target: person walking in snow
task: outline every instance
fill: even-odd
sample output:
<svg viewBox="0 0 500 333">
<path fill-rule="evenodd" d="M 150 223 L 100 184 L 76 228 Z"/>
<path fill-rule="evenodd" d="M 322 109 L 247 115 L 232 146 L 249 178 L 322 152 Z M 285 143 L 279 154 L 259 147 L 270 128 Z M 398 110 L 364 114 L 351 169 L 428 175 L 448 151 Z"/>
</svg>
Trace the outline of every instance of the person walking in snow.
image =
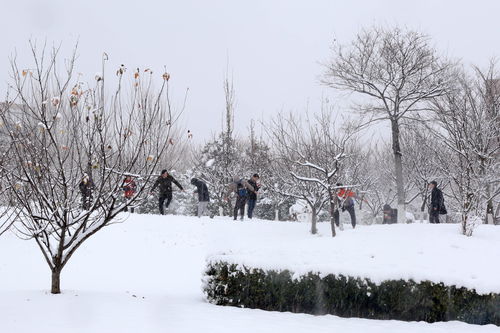
<svg viewBox="0 0 500 333">
<path fill-rule="evenodd" d="M 127 175 L 123 181 L 122 185 L 122 189 L 124 192 L 124 196 L 125 200 L 129 200 L 132 199 L 136 192 L 136 183 L 133 179 L 131 175 Z M 130 210 L 132 214 L 133 212 L 134 214 L 134 207 L 132 206 Z M 128 207 L 125 207 L 124 211 L 128 211 Z"/>
<path fill-rule="evenodd" d="M 161 170 L 161 174 L 155 182 L 150 192 L 151 194 L 158 186 L 159 190 L 159 200 L 158 202 L 160 214 L 165 215 L 164 206 L 168 209 L 168 208 L 172 200 L 172 191 L 173 193 L 172 185 L 173 182 L 182 192 L 184 189 L 180 183 L 172 176 L 168 172 L 167 170 Z M 166 199 L 166 205 L 164 203 Z"/>
<path fill-rule="evenodd" d="M 239 211 L 241 216 L 241 220 L 245 219 L 244 218 L 244 212 L 246 203 L 249 193 L 254 193 L 255 191 L 253 187 L 247 181 L 242 179 L 238 177 L 235 177 L 232 183 L 228 185 L 228 189 L 226 199 L 229 203 L 230 199 L 229 198 L 232 193 L 236 193 L 236 201 L 233 212 L 234 220 L 237 220 L 238 212 Z"/>
<path fill-rule="evenodd" d="M 431 190 L 429 203 L 429 222 L 434 224 L 436 223 L 440 223 L 439 218 L 439 214 L 446 214 L 445 212 L 446 210 L 444 204 L 444 197 L 442 192 L 437 186 L 437 181 L 431 181 L 428 186 L 429 190 Z"/>
<path fill-rule="evenodd" d="M 87 173 L 84 173 L 84 174 L 79 184 L 79 188 L 82 198 L 82 209 L 87 210 L 89 210 L 92 204 L 93 198 L 92 193 L 94 186 L 94 185 L 92 180 Z"/>
<path fill-rule="evenodd" d="M 257 199 L 257 192 L 258 192 L 260 188 L 260 184 L 258 182 L 260 178 L 258 174 L 254 174 L 248 181 L 249 184 L 253 187 L 254 191 L 255 192 L 250 192 L 248 196 L 248 210 L 247 214 L 249 219 L 252 219 L 253 215 L 253 212 L 255 208 Z"/>
<path fill-rule="evenodd" d="M 352 191 L 346 187 L 344 187 L 342 183 L 336 183 L 337 189 L 336 193 L 337 197 L 337 208 L 334 214 L 335 224 L 340 227 L 340 218 L 339 207 L 343 212 L 347 210 L 350 215 L 352 227 L 355 228 L 356 224 L 355 207 L 355 203 L 354 198 L 356 198 L 356 194 Z"/>
<path fill-rule="evenodd" d="M 200 217 L 204 215 L 208 212 L 208 205 L 210 200 L 208 187 L 207 187 L 206 183 L 196 178 L 192 178 L 190 183 L 198 188 L 193 192 L 198 195 L 198 217 Z"/>
</svg>

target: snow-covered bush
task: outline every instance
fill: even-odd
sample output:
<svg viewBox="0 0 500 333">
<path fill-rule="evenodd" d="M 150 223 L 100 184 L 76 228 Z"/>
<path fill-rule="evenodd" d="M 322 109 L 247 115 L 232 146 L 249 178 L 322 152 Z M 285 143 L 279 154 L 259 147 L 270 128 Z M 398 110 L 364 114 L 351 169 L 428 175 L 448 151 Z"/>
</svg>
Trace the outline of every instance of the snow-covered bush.
<svg viewBox="0 0 500 333">
<path fill-rule="evenodd" d="M 489 324 L 500 325 L 500 294 L 479 295 L 473 290 L 426 281 L 420 282 L 401 280 L 389 280 L 376 285 L 368 279 L 332 274 L 324 275 L 315 271 L 298 277 L 288 270 L 283 271 L 255 269 L 243 265 L 229 264 L 222 262 L 208 264 L 205 274 L 204 292 L 211 303 L 218 305 L 225 305 L 275 311 L 316 314 L 331 314 L 343 317 L 358 317 L 372 319 L 386 319 L 412 321 L 425 321 L 430 322 L 458 320 L 474 324 Z"/>
</svg>

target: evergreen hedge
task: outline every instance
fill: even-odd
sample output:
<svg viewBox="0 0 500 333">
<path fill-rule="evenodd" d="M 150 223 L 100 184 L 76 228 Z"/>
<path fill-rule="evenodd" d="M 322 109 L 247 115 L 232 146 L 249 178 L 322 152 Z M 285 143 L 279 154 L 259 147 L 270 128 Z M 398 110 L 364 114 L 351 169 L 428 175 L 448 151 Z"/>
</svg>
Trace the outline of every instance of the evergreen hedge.
<svg viewBox="0 0 500 333">
<path fill-rule="evenodd" d="M 473 324 L 492 324 L 500 326 L 500 294 L 479 295 L 474 290 L 427 281 L 420 282 L 400 280 L 389 280 L 377 285 L 368 279 L 331 274 L 321 277 L 319 273 L 311 272 L 298 278 L 293 277 L 293 273 L 287 270 L 279 271 L 258 269 L 222 262 L 212 262 L 207 265 L 204 290 L 209 302 L 216 304 L 275 311 L 302 313 L 318 315 L 331 314 L 343 317 L 356 317 L 372 319 L 387 319 L 431 322 L 457 320 Z"/>
</svg>

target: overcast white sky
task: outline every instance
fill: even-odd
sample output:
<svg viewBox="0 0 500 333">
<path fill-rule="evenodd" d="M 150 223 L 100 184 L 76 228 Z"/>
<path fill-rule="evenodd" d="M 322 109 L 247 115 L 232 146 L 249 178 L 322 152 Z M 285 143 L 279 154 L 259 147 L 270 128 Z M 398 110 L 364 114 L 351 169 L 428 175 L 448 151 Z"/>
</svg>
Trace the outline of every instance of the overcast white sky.
<svg viewBox="0 0 500 333">
<path fill-rule="evenodd" d="M 399 25 L 421 30 L 431 35 L 437 48 L 447 55 L 461 59 L 467 64 L 474 63 L 484 67 L 492 56 L 500 56 L 500 1 L 492 0 L 461 1 L 425 0 L 413 1 L 393 0 L 260 1 L 126 0 L 116 1 L 94 0 L 0 0 L 2 15 L 0 22 L 0 93 L 4 95 L 9 71 L 8 58 L 16 49 L 21 65 L 27 61 L 27 43 L 30 38 L 63 44 L 68 54 L 76 39 L 80 42 L 78 70 L 92 78 L 99 70 L 102 51 L 108 52 L 110 60 L 107 72 L 112 75 L 122 62 L 129 68 L 153 68 L 159 75 L 165 64 L 172 75 L 172 83 L 179 100 L 187 87 L 191 89 L 184 121 L 198 139 L 207 137 L 220 129 L 224 103 L 222 84 L 228 58 L 237 94 L 236 128 L 242 132 L 246 131 L 251 119 L 262 119 L 281 110 L 303 111 L 308 104 L 311 111 L 318 107 L 322 95 L 331 96 L 331 91 L 317 83 L 323 68 L 318 63 L 327 59 L 334 39 L 342 43 L 348 43 L 360 28 L 374 24 Z"/>
</svg>

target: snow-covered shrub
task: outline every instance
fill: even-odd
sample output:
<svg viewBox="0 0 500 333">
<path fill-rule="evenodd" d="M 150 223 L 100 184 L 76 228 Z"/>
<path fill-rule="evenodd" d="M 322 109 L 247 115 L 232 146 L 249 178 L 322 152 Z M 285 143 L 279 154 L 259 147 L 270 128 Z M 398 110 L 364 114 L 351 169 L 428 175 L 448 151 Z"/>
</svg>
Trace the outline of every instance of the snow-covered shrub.
<svg viewBox="0 0 500 333">
<path fill-rule="evenodd" d="M 262 310 L 316 314 L 330 314 L 346 317 L 357 317 L 375 319 L 437 322 L 441 321 L 458 320 L 474 324 L 491 324 L 500 325 L 500 294 L 479 295 L 473 290 L 426 281 L 420 282 L 400 280 L 388 280 L 377 285 L 368 279 L 329 274 L 325 276 L 320 273 L 313 272 L 297 277 L 287 269 L 282 271 L 255 269 L 239 265 L 222 262 L 213 262 L 208 265 L 205 275 L 204 293 L 212 304 L 262 309 Z"/>
</svg>

